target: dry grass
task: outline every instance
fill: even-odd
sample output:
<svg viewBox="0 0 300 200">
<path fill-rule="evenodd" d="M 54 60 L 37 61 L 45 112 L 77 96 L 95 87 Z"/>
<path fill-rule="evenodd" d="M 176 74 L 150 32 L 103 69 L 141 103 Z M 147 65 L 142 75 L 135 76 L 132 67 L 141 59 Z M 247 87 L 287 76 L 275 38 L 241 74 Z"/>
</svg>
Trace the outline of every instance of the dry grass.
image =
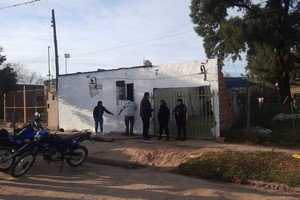
<svg viewBox="0 0 300 200">
<path fill-rule="evenodd" d="M 217 180 L 232 182 L 245 183 L 252 181 L 257 181 L 270 182 L 289 185 L 287 186 L 300 187 L 300 159 L 293 158 L 290 154 L 275 152 L 249 152 L 227 151 L 222 152 L 206 152 L 194 158 L 187 160 L 187 162 L 180 164 L 177 171 L 182 174 L 203 178 Z"/>
</svg>

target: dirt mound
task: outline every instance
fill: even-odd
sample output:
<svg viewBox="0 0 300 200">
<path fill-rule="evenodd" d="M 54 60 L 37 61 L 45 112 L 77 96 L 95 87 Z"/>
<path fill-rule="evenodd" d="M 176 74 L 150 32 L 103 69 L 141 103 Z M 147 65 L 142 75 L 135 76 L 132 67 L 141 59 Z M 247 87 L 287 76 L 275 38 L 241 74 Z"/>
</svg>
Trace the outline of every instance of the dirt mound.
<svg viewBox="0 0 300 200">
<path fill-rule="evenodd" d="M 161 167 L 176 167 L 198 151 L 200 147 L 196 148 L 185 146 L 179 146 L 177 141 L 172 141 L 158 140 L 155 138 L 149 141 L 145 141 L 138 139 L 130 139 L 114 140 L 110 142 L 98 142 L 97 151 L 91 154 L 100 158 L 112 160 L 126 161 L 131 162 L 147 165 Z"/>
</svg>

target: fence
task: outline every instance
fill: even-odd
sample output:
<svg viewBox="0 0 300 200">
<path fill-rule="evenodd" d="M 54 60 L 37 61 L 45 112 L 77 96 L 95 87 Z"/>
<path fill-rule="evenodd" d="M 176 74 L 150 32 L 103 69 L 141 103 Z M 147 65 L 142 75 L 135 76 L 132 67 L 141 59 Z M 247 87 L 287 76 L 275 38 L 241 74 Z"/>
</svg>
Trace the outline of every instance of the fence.
<svg viewBox="0 0 300 200">
<path fill-rule="evenodd" d="M 24 123 L 30 122 L 34 120 L 34 113 L 37 112 L 41 113 L 43 122 L 47 122 L 47 114 L 46 97 L 44 89 L 39 89 L 39 88 L 31 90 L 33 88 L 29 88 L 25 86 L 24 85 L 23 89 L 13 93 L 7 94 L 5 94 L 4 101 L 4 117 L 5 123 L 15 122 Z"/>
</svg>

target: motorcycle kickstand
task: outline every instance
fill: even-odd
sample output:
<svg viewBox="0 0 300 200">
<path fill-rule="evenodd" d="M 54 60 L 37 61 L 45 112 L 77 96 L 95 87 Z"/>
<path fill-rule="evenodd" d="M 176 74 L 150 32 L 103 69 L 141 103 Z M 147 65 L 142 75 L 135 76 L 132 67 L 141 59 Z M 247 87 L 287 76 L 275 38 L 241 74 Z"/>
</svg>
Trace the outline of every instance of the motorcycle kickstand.
<svg viewBox="0 0 300 200">
<path fill-rule="evenodd" d="M 63 166 L 65 159 L 66 158 L 63 158 L 62 161 L 60 168 L 60 174 L 62 171 Z"/>
</svg>

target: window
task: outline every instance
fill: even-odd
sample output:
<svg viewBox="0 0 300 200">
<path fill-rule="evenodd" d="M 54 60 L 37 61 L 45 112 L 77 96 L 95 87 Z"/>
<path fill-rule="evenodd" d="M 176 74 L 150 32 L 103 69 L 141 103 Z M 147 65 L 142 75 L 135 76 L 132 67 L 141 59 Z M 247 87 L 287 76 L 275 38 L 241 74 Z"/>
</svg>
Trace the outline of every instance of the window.
<svg viewBox="0 0 300 200">
<path fill-rule="evenodd" d="M 127 96 L 130 100 L 134 101 L 134 90 L 133 83 L 129 84 L 126 84 L 126 90 L 127 88 L 126 92 Z"/>
<path fill-rule="evenodd" d="M 117 101 L 120 100 L 125 100 L 125 81 L 116 81 L 117 95 Z"/>
<path fill-rule="evenodd" d="M 117 105 L 119 105 L 123 103 L 121 102 L 126 100 L 126 97 L 131 98 L 129 99 L 134 100 L 134 90 L 133 83 L 125 84 L 125 81 L 116 81 L 117 99 Z"/>
</svg>

